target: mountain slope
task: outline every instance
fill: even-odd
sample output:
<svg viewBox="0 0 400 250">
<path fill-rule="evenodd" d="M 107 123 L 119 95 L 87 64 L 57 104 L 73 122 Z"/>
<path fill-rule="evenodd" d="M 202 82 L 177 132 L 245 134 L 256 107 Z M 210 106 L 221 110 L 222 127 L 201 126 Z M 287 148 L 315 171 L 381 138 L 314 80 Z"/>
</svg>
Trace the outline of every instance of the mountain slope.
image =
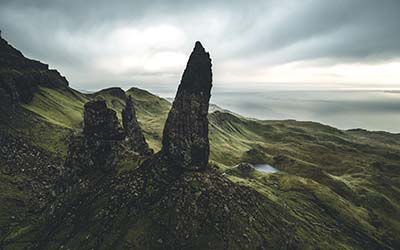
<svg viewBox="0 0 400 250">
<path fill-rule="evenodd" d="M 137 171 L 139 162 L 121 160 L 117 162 L 115 175 L 111 176 L 98 173 L 78 195 L 64 201 L 68 205 L 60 207 L 51 215 L 52 203 L 60 198 L 54 191 L 59 175 L 63 175 L 63 162 L 67 156 L 67 147 L 70 136 L 81 132 L 84 104 L 90 100 L 101 98 L 119 115 L 125 104 L 126 95 L 132 96 L 139 122 L 151 147 L 157 151 L 161 149 L 162 130 L 171 106 L 169 102 L 146 91 L 135 88 L 125 91 L 118 88 L 106 89 L 90 95 L 83 94 L 63 85 L 51 86 L 37 84 L 30 100 L 13 100 L 12 112 L 0 113 L 0 128 L 1 153 L 0 160 L 0 223 L 1 227 L 0 242 L 4 249 L 23 249 L 27 248 L 54 249 L 64 246 L 82 249 L 131 249 L 139 248 L 162 249 L 176 247 L 182 248 L 253 249 L 263 240 L 268 249 L 397 249 L 400 244 L 400 146 L 398 134 L 357 130 L 344 131 L 313 122 L 283 121 L 263 121 L 244 118 L 227 112 L 217 111 L 209 114 L 210 157 L 213 169 L 204 174 L 191 173 L 170 177 L 173 185 L 157 181 L 147 187 L 143 195 L 137 196 L 143 188 L 142 180 L 163 175 L 165 160 L 157 157 L 144 167 Z M 234 165 L 243 161 L 254 163 L 267 163 L 279 169 L 278 173 L 264 173 L 254 169 L 246 171 Z M 233 222 L 244 227 L 229 227 Z M 209 215 L 195 211 L 212 211 Z M 30 74 L 30 69 L 17 74 Z"/>
<path fill-rule="evenodd" d="M 266 174 L 256 172 L 249 177 L 240 172 L 229 174 L 228 179 L 257 190 L 270 199 L 282 210 L 289 211 L 290 215 L 299 220 L 299 234 L 305 239 L 320 239 L 327 242 L 326 249 L 332 244 L 343 244 L 343 249 L 355 247 L 357 242 L 365 241 L 364 237 L 380 238 L 394 246 L 399 244 L 396 232 L 400 229 L 398 212 L 400 208 L 399 193 L 400 180 L 399 175 L 399 157 L 400 146 L 394 134 L 363 131 L 342 131 L 316 123 L 289 121 L 265 121 L 249 120 L 221 112 L 210 113 L 210 133 L 211 157 L 217 164 L 221 171 L 227 171 L 233 165 L 242 161 L 257 163 L 269 163 L 286 173 Z M 136 89 L 131 89 L 128 93 L 132 96 L 137 108 L 137 114 L 148 141 L 153 148 L 160 148 L 162 127 L 168 111 L 169 103 L 150 94 Z M 123 103 L 119 97 L 106 96 L 108 104 L 114 103 L 113 107 Z M 64 118 L 71 124 L 80 124 L 81 121 Z M 357 234 L 364 235 L 358 240 L 353 240 Z M 23 106 L 34 111 L 35 102 L 29 107 Z M 71 103 L 78 104 L 78 101 L 72 99 Z M 352 231 L 343 232 L 345 227 Z M 329 216 L 323 211 L 331 211 Z M 60 143 L 66 138 L 59 138 Z M 52 126 L 58 127 L 56 121 Z M 332 239 L 333 231 L 336 236 Z M 40 117 L 47 117 L 43 113 Z M 150 111 L 145 110 L 150 106 Z"/>
</svg>

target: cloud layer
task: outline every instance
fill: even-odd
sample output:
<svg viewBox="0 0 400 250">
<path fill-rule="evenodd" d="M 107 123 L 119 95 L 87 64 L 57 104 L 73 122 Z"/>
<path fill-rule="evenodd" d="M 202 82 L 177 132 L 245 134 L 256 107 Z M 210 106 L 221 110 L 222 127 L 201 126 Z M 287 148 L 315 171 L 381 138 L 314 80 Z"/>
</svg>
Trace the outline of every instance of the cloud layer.
<svg viewBox="0 0 400 250">
<path fill-rule="evenodd" d="M 253 83 L 292 82 L 296 84 L 313 83 L 318 86 L 328 83 L 347 83 L 351 86 L 395 86 L 400 83 L 400 48 L 398 27 L 400 23 L 400 1 L 396 0 L 321 0 L 207 1 L 172 0 L 168 1 L 120 0 L 81 1 L 41 0 L 32 1 L 12 0 L 1 0 L 0 5 L 0 27 L 3 31 L 3 36 L 27 55 L 48 63 L 68 77 L 72 86 L 84 89 L 97 89 L 111 85 L 127 86 L 138 83 L 159 84 L 177 83 L 194 42 L 199 39 L 211 53 L 214 64 L 215 82 L 240 85 Z M 362 72 L 368 70 L 367 77 Z"/>
</svg>

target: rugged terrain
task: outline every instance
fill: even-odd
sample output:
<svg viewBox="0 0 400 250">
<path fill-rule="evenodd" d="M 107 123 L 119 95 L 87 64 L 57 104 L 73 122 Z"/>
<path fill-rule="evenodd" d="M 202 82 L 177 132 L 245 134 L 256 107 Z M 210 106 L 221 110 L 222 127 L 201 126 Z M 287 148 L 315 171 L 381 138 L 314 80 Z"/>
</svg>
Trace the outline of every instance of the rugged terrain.
<svg viewBox="0 0 400 250">
<path fill-rule="evenodd" d="M 187 66 L 173 104 L 144 90 L 133 88 L 126 91 L 119 88 L 110 88 L 91 94 L 83 94 L 68 87 L 68 82 L 57 72 L 38 62 L 27 59 L 1 38 L 0 45 L 0 91 L 2 111 L 0 115 L 0 246 L 4 249 L 399 249 L 400 242 L 400 135 L 383 132 L 371 132 L 359 129 L 344 131 L 313 122 L 283 121 L 261 121 L 218 110 L 207 114 L 212 77 L 209 56 L 198 42 L 195 47 Z M 264 173 L 250 167 L 235 166 L 242 162 L 267 163 L 279 169 L 279 173 Z"/>
</svg>

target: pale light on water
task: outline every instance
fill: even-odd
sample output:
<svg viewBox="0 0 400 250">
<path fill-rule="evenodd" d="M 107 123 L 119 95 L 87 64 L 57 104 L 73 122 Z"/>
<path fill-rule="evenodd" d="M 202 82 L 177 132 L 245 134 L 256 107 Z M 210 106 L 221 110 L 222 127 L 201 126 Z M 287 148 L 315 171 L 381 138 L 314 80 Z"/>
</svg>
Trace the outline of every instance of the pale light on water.
<svg viewBox="0 0 400 250">
<path fill-rule="evenodd" d="M 257 164 L 253 166 L 258 170 L 263 172 L 274 173 L 275 173 L 280 171 L 275 168 L 267 164 Z"/>
<path fill-rule="evenodd" d="M 400 133 L 400 93 L 390 92 L 386 92 L 382 90 L 275 90 L 266 88 L 231 88 L 214 86 L 212 94 L 211 102 L 218 105 L 222 108 L 227 109 L 244 116 L 260 119 L 273 120 L 293 119 L 303 121 L 313 121 L 333 126 L 340 129 L 348 129 L 361 128 L 369 130 L 373 130 L 386 131 Z M 165 97 L 174 97 L 175 88 L 167 84 L 162 87 L 157 86 L 148 90 Z"/>
<path fill-rule="evenodd" d="M 307 121 L 314 121 L 329 125 L 342 129 L 362 128 L 369 130 L 380 130 L 394 132 L 400 132 L 400 94 L 381 91 L 291 91 L 247 92 L 235 92 L 222 92 L 214 94 L 213 102 L 222 107 L 246 116 L 255 118 L 272 120 L 293 119 Z"/>
</svg>

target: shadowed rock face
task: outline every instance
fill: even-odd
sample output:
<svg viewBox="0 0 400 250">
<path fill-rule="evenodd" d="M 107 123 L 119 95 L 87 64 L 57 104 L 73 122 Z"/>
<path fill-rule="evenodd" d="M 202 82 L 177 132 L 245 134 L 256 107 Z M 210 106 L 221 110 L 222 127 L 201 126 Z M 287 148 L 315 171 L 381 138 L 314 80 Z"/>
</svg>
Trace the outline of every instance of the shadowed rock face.
<svg viewBox="0 0 400 250">
<path fill-rule="evenodd" d="M 131 148 L 136 152 L 142 155 L 149 155 L 153 153 L 149 147 L 146 141 L 138 122 L 136 116 L 136 112 L 130 95 L 126 100 L 126 104 L 125 107 L 122 111 L 122 121 L 124 130 L 127 137 L 128 143 Z"/>
<path fill-rule="evenodd" d="M 77 136 L 72 139 L 69 145 L 69 150 L 67 159 L 65 165 L 67 169 L 74 169 L 73 173 L 79 175 L 89 173 L 94 170 L 101 170 L 106 172 L 114 170 L 118 155 L 118 144 L 126 137 L 123 131 L 119 126 L 118 120 L 115 112 L 107 107 L 104 100 L 97 100 L 86 103 L 84 107 L 84 127 L 83 136 Z"/>
<path fill-rule="evenodd" d="M 194 50 L 191 54 L 185 70 L 174 101 L 166 122 L 163 133 L 162 152 L 171 160 L 184 169 L 197 170 L 203 169 L 207 167 L 209 156 L 208 123 L 208 118 L 207 118 L 212 80 L 211 60 L 208 52 L 206 52 L 200 42 L 196 42 Z"/>
<path fill-rule="evenodd" d="M 104 100 L 97 100 L 95 101 L 91 101 L 85 104 L 84 109 L 84 132 L 85 136 L 90 137 L 97 137 L 103 139 L 108 139 L 121 140 L 124 136 L 123 131 L 119 127 L 117 116 L 116 117 L 116 112 L 108 108 Z"/>
<path fill-rule="evenodd" d="M 0 37 L 0 104 L 0 108 L 5 105 L 6 107 L 19 102 L 29 103 L 40 87 L 57 88 L 68 88 L 68 82 L 65 77 L 61 76 L 58 71 L 49 69 L 48 65 L 37 61 L 26 58 L 21 52 L 9 45 L 7 41 Z"/>
</svg>

